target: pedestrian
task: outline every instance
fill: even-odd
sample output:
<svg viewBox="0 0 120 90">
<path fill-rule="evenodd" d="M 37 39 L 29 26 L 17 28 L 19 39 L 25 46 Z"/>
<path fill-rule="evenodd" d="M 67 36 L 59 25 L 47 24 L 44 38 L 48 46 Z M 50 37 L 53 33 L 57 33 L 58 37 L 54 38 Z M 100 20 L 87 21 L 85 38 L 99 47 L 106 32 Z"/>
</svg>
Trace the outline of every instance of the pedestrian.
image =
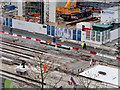
<svg viewBox="0 0 120 90">
<path fill-rule="evenodd" d="M 72 74 L 74 74 L 74 70 L 72 70 Z"/>
<path fill-rule="evenodd" d="M 56 38 L 54 36 L 53 38 L 53 43 L 55 43 L 56 42 Z"/>
<path fill-rule="evenodd" d="M 86 43 L 84 42 L 83 50 L 84 49 L 86 49 Z"/>
<path fill-rule="evenodd" d="M 84 48 L 84 42 L 82 42 L 81 45 L 84 50 L 83 46 Z"/>
<path fill-rule="evenodd" d="M 81 45 L 83 49 L 86 49 L 86 43 L 84 42 L 83 41 Z"/>
<path fill-rule="evenodd" d="M 2 30 L 5 31 L 4 27 L 3 26 L 2 24 Z"/>
<path fill-rule="evenodd" d="M 99 9 L 99 13 L 101 13 L 100 8 Z"/>
<path fill-rule="evenodd" d="M 81 72 L 83 72 L 83 69 L 81 67 Z"/>
<path fill-rule="evenodd" d="M 91 67 L 93 63 L 93 59 L 91 59 L 90 63 L 90 67 Z"/>
<path fill-rule="evenodd" d="M 10 33 L 12 33 L 12 26 L 10 29 Z"/>
<path fill-rule="evenodd" d="M 79 74 L 79 70 L 78 68 L 78 72 Z"/>
<path fill-rule="evenodd" d="M 96 60 L 93 60 L 93 65 L 97 64 L 96 63 Z"/>
<path fill-rule="evenodd" d="M 51 44 L 51 40 L 50 41 L 49 39 L 48 44 Z"/>
<path fill-rule="evenodd" d="M 25 67 L 25 63 L 27 63 L 23 60 L 21 66 L 22 64 L 24 69 Z"/>
<path fill-rule="evenodd" d="M 28 66 L 30 69 L 31 67 L 31 65 L 29 61 Z"/>
</svg>

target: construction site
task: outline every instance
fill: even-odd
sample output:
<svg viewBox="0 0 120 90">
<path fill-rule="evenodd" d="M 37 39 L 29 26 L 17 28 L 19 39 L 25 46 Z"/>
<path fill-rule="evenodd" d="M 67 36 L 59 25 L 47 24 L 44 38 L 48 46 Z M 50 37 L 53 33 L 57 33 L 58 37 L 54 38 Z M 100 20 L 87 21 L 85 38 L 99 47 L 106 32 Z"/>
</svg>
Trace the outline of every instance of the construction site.
<svg viewBox="0 0 120 90">
<path fill-rule="evenodd" d="M 0 33 L 1 37 L 0 48 L 1 55 L 0 56 L 0 89 L 8 89 L 6 88 L 15 89 L 25 89 L 25 88 L 29 89 L 43 90 L 47 89 L 60 90 L 71 89 L 69 90 L 92 89 L 108 89 L 112 88 L 119 89 L 120 87 L 120 76 L 119 78 L 120 70 L 120 24 L 120 1 L 118 0 L 65 0 L 20 0 L 16 1 L 12 0 L 8 1 L 4 0 L 0 2 Z"/>
</svg>

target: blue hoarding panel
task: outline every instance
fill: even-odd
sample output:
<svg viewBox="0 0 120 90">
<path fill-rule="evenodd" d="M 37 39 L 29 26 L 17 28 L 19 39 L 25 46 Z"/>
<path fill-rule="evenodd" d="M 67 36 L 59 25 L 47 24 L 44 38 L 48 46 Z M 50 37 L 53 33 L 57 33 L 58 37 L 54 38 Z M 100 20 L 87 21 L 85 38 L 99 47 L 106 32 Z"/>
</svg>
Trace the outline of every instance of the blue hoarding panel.
<svg viewBox="0 0 120 90">
<path fill-rule="evenodd" d="M 8 18 L 6 18 L 6 26 L 8 26 Z"/>
<path fill-rule="evenodd" d="M 81 41 L 81 31 L 79 29 L 77 32 L 77 40 L 80 41 Z"/>
<path fill-rule="evenodd" d="M 76 30 L 73 30 L 73 40 L 76 40 Z"/>
<path fill-rule="evenodd" d="M 50 35 L 50 27 L 51 26 L 47 25 L 47 35 Z"/>
<path fill-rule="evenodd" d="M 55 36 L 55 27 L 53 26 L 51 26 L 51 35 L 54 36 Z"/>
<path fill-rule="evenodd" d="M 12 27 L 12 19 L 10 17 L 9 22 L 9 26 Z"/>
</svg>

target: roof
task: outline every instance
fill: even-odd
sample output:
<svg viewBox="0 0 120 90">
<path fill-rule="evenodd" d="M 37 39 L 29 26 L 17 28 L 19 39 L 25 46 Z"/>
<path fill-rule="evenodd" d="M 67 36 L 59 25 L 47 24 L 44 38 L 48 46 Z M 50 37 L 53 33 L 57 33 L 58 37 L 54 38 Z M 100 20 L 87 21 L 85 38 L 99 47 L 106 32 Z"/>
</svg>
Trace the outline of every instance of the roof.
<svg viewBox="0 0 120 90">
<path fill-rule="evenodd" d="M 93 67 L 88 69 L 89 70 L 83 71 L 85 72 L 80 73 L 80 75 L 91 78 L 97 80 L 105 82 L 116 86 L 120 86 L 120 83 L 118 82 L 120 79 L 119 75 L 120 71 L 120 69 L 119 68 L 115 68 L 101 65 L 97 65 Z"/>
<path fill-rule="evenodd" d="M 93 25 L 93 27 L 105 28 L 111 28 L 112 26 L 112 25 L 100 24 L 95 24 L 97 25 Z"/>
<path fill-rule="evenodd" d="M 107 11 L 105 10 L 110 11 L 119 11 L 120 10 L 120 6 L 114 6 L 116 7 L 111 7 L 103 10 Z"/>
</svg>

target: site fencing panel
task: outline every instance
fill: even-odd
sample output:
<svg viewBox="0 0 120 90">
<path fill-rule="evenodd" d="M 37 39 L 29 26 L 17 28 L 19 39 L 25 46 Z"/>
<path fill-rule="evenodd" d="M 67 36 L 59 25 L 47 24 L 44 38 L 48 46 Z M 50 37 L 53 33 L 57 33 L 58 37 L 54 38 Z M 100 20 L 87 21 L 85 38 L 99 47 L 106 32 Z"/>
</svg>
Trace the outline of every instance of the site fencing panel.
<svg viewBox="0 0 120 90">
<path fill-rule="evenodd" d="M 73 30 L 73 40 L 76 40 L 76 30 Z"/>
<path fill-rule="evenodd" d="M 3 18 L 4 17 L 0 16 L 0 25 L 3 25 Z"/>
<path fill-rule="evenodd" d="M 47 25 L 47 35 L 50 35 L 50 25 Z"/>
<path fill-rule="evenodd" d="M 120 37 L 119 32 L 120 32 L 120 28 L 110 31 L 110 42 Z"/>
<path fill-rule="evenodd" d="M 15 28 L 25 30 L 26 31 L 39 33 L 49 35 L 58 37 L 68 39 L 81 41 L 81 31 L 79 30 L 75 30 L 68 28 L 55 27 L 55 26 L 46 25 L 35 23 L 25 21 L 19 20 L 8 18 L 3 18 L 0 20 L 2 23 L 2 24 L 6 25 L 6 26 Z"/>
<path fill-rule="evenodd" d="M 53 26 L 51 26 L 51 36 L 55 36 L 55 27 Z"/>
<path fill-rule="evenodd" d="M 14 28 L 20 29 L 28 31 L 33 32 L 44 34 L 47 34 L 47 25 L 44 25 L 36 23 L 29 22 L 18 20 L 13 19 L 12 22 L 13 29 Z"/>
<path fill-rule="evenodd" d="M 77 40 L 80 41 L 81 41 L 81 31 L 79 29 L 77 32 Z"/>
<path fill-rule="evenodd" d="M 12 20 L 13 19 L 9 18 L 9 27 L 12 27 Z"/>
<path fill-rule="evenodd" d="M 6 22 L 5 25 L 8 26 L 8 22 L 9 24 L 8 19 L 9 18 L 6 18 Z"/>
</svg>

